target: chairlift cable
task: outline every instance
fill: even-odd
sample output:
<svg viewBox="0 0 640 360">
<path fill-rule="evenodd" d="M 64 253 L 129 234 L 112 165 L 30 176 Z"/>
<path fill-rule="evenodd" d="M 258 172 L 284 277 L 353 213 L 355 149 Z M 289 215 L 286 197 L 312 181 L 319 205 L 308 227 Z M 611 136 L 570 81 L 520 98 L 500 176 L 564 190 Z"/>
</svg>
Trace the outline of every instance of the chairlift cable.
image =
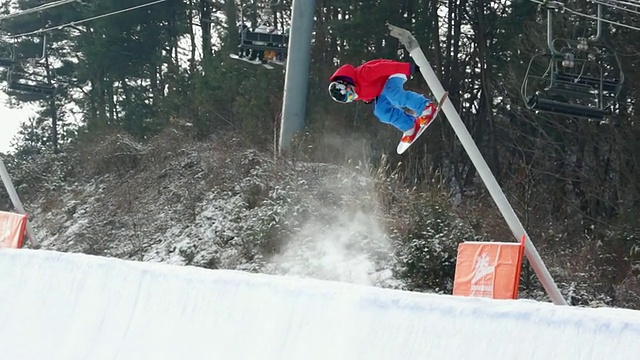
<svg viewBox="0 0 640 360">
<path fill-rule="evenodd" d="M 614 25 L 628 28 L 634 30 L 640 31 L 640 28 L 630 25 L 601 18 L 597 16 L 585 14 L 567 7 L 563 5 L 562 10 L 569 12 L 573 14 L 594 20 L 598 20 Z M 542 1 L 536 0 L 528 0 L 534 3 L 541 5 L 546 5 L 546 3 Z"/>
<path fill-rule="evenodd" d="M 593 0 L 594 3 L 611 8 L 612 9 L 619 10 L 635 14 L 640 15 L 640 10 L 635 10 L 623 7 L 624 6 L 615 5 L 611 3 L 599 0 Z M 636 5 L 633 6 L 640 8 L 640 4 Z"/>
<path fill-rule="evenodd" d="M 80 0 L 61 0 L 41 5 L 36 7 L 23 10 L 13 13 L 5 15 L 0 15 L 0 21 L 25 15 L 36 12 L 39 12 L 53 8 L 70 3 L 76 2 Z"/>
<path fill-rule="evenodd" d="M 594 20 L 598 20 L 614 25 L 618 26 L 625 27 L 632 30 L 640 31 L 640 27 L 637 27 L 605 19 L 600 18 L 596 16 L 585 14 L 575 10 L 565 7 L 564 10 L 574 14 L 580 16 Z"/>
<path fill-rule="evenodd" d="M 167 1 L 168 0 L 157 0 L 151 2 L 134 6 L 128 8 L 122 9 L 104 14 L 91 17 L 61 25 L 57 25 L 53 27 L 43 28 L 36 30 L 32 31 L 8 36 L 4 38 L 11 39 L 27 36 L 39 34 L 55 30 L 59 30 L 71 26 L 73 26 L 87 22 L 107 17 L 135 10 L 157 4 Z"/>
<path fill-rule="evenodd" d="M 640 1 L 636 0 L 624 0 L 626 1 L 618 0 L 599 0 L 599 1 L 603 1 L 609 4 L 616 4 L 635 7 L 640 7 Z M 597 2 L 598 0 L 593 0 Z"/>
</svg>

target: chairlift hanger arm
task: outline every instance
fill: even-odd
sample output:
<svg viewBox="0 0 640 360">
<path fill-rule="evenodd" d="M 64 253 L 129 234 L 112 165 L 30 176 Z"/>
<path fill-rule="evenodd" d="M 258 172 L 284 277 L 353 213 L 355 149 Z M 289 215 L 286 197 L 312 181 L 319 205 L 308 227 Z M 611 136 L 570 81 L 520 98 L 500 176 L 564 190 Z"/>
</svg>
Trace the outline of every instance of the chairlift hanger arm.
<svg viewBox="0 0 640 360">
<path fill-rule="evenodd" d="M 599 3 L 597 3 L 597 30 L 596 35 L 592 38 L 589 40 L 595 41 L 599 41 L 601 37 L 602 33 L 602 5 Z"/>
<path fill-rule="evenodd" d="M 553 15 L 553 11 L 560 10 L 560 11 L 569 10 L 561 2 L 555 1 L 548 1 L 544 4 L 547 6 L 547 45 L 549 49 L 553 55 L 563 56 L 567 55 L 561 51 L 558 51 L 553 44 L 554 40 L 553 35 L 553 29 L 552 25 Z M 589 40 L 594 41 L 599 41 L 601 37 L 602 33 L 602 6 L 599 2 L 597 5 L 597 16 L 594 18 L 596 21 L 597 30 L 595 35 L 590 37 Z"/>
<path fill-rule="evenodd" d="M 557 50 L 556 50 L 553 44 L 553 29 L 552 25 L 553 11 L 558 8 L 551 6 L 547 5 L 547 45 L 549 49 L 553 55 L 563 56 L 565 54 L 561 52 Z"/>
</svg>

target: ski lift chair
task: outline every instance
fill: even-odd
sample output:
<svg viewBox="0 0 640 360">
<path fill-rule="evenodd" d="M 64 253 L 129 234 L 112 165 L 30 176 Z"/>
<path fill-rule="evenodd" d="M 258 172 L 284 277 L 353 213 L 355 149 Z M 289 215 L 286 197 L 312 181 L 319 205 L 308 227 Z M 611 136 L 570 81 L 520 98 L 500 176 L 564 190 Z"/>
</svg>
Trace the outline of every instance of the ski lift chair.
<svg viewBox="0 0 640 360">
<path fill-rule="evenodd" d="M 584 37 L 574 40 L 554 38 L 552 24 L 553 13 L 564 8 L 563 2 L 555 1 L 547 1 L 543 4 L 547 7 L 547 40 L 548 52 L 534 56 L 531 60 L 527 69 L 521 90 L 526 106 L 537 112 L 545 112 L 583 118 L 601 120 L 610 115 L 619 95 L 624 78 L 619 60 L 615 52 L 600 43 L 602 32 L 602 5 L 598 3 L 596 21 L 597 31 L 595 35 L 588 38 Z"/>
<path fill-rule="evenodd" d="M 42 80 L 40 75 L 21 73 L 19 78 L 13 70 L 9 70 L 7 74 L 7 89 L 9 94 L 16 96 L 25 95 L 34 98 L 48 98 L 54 95 L 56 89 L 54 85 Z"/>
<path fill-rule="evenodd" d="M 611 111 L 609 108 L 605 109 L 601 109 L 595 106 L 578 104 L 573 104 L 563 100 L 554 100 L 550 98 L 548 93 L 537 92 L 528 99 L 527 106 L 531 109 L 538 112 L 552 113 L 553 114 L 583 118 L 595 120 L 604 120 L 606 117 L 611 115 Z"/>
<path fill-rule="evenodd" d="M 8 84 L 8 89 L 16 93 L 21 93 L 27 95 L 32 95 L 41 96 L 47 98 L 53 96 L 55 92 L 55 88 L 53 85 L 41 84 L 31 84 L 25 83 L 18 81 L 13 81 Z"/>
<path fill-rule="evenodd" d="M 598 120 L 603 120 L 612 114 L 611 109 L 615 102 L 621 88 L 623 77 L 619 66 L 597 62 L 593 56 L 576 56 L 577 54 L 570 52 L 551 54 L 540 54 L 533 57 L 528 68 L 522 88 L 522 94 L 527 107 L 535 111 Z M 540 74 L 541 68 L 545 68 L 544 72 Z"/>
<path fill-rule="evenodd" d="M 240 33 L 241 37 L 239 47 L 238 55 L 241 57 L 247 57 L 249 61 L 259 60 L 263 63 L 269 62 L 284 65 L 287 54 L 287 49 L 289 37 L 287 31 L 283 34 L 273 32 L 274 29 L 266 19 L 273 19 L 275 22 L 277 18 L 273 11 L 281 11 L 285 6 L 281 0 L 271 0 L 266 3 L 262 3 L 262 6 L 259 5 L 260 18 L 260 23 L 253 31 L 244 25 L 243 7 L 241 7 L 240 18 L 242 23 Z"/>
<path fill-rule="evenodd" d="M 241 33 L 241 42 L 239 46 L 242 51 L 252 50 L 253 51 L 263 52 L 265 60 L 277 61 L 279 59 L 284 59 L 286 56 L 288 40 L 288 35 L 269 33 L 264 33 L 252 31 L 245 29 Z"/>
</svg>

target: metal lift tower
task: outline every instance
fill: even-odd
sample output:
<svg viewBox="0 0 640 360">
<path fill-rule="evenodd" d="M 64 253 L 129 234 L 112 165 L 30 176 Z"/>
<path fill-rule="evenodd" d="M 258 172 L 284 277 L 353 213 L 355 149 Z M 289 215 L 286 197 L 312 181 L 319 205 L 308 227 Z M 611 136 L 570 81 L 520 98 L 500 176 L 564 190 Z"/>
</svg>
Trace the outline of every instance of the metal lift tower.
<svg viewBox="0 0 640 360">
<path fill-rule="evenodd" d="M 289 151 L 295 135 L 304 128 L 306 112 L 306 104 L 309 80 L 309 69 L 311 57 L 311 45 L 314 20 L 315 0 L 293 0 L 291 25 L 286 66 L 282 115 L 279 142 L 279 152 L 283 154 Z"/>
</svg>

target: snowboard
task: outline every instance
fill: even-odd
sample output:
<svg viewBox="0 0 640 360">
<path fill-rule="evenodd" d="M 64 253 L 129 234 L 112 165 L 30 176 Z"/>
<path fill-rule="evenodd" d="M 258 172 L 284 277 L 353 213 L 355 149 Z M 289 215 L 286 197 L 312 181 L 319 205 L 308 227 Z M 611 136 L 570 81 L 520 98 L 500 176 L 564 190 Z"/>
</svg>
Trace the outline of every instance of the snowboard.
<svg viewBox="0 0 640 360">
<path fill-rule="evenodd" d="M 417 130 L 418 132 L 411 142 L 400 141 L 397 147 L 397 153 L 400 154 L 404 153 L 424 132 L 430 124 L 434 122 L 440 111 L 443 103 L 445 101 L 448 99 L 448 92 L 445 92 L 436 105 L 437 106 L 434 114 L 430 121 L 420 126 L 421 127 Z"/>
<path fill-rule="evenodd" d="M 259 60 L 249 60 L 248 58 L 240 57 L 239 55 L 235 54 L 230 54 L 230 56 L 232 59 L 244 61 L 251 64 L 256 65 L 261 65 L 268 69 L 273 69 L 275 68 L 271 65 L 266 63 L 263 63 Z"/>
</svg>

